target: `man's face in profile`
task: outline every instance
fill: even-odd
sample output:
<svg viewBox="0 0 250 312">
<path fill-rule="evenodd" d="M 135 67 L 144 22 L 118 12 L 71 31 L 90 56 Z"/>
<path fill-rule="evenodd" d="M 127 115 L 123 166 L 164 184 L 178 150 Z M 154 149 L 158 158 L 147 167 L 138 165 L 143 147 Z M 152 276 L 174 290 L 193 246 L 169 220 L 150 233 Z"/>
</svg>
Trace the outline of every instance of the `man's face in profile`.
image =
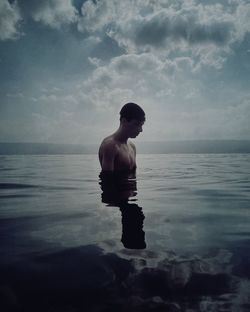
<svg viewBox="0 0 250 312">
<path fill-rule="evenodd" d="M 135 119 L 130 120 L 132 121 L 127 121 L 127 125 L 129 136 L 130 138 L 134 138 L 138 136 L 140 133 L 141 132 L 143 131 L 142 127 L 144 123 L 144 121 L 140 121 Z"/>
</svg>

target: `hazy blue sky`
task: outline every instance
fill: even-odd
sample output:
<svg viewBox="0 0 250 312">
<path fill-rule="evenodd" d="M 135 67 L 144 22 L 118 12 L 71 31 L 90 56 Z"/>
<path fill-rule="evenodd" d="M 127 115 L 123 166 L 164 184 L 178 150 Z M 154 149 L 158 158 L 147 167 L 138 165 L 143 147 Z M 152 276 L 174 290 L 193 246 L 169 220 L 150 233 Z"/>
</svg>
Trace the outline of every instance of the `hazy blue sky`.
<svg viewBox="0 0 250 312">
<path fill-rule="evenodd" d="M 122 105 L 130 101 L 136 102 L 144 108 L 147 120 L 142 134 L 138 140 L 147 141 L 197 139 L 250 139 L 250 1 L 238 0 L 208 1 L 168 0 L 100 0 L 93 1 L 73 0 L 20 0 L 14 1 L 0 0 L 0 142 L 13 142 L 97 143 L 118 127 L 118 114 Z"/>
</svg>

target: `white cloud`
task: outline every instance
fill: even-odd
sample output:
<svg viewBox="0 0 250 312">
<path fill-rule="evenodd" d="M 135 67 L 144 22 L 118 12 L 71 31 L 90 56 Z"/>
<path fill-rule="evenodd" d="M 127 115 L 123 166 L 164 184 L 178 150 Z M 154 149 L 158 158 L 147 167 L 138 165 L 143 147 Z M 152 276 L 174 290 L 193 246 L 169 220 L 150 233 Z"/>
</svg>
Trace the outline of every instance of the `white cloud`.
<svg viewBox="0 0 250 312">
<path fill-rule="evenodd" d="M 121 104 L 132 100 L 144 102 L 153 103 L 156 99 L 159 105 L 168 105 L 167 102 L 172 102 L 173 98 L 191 89 L 190 82 L 192 79 L 192 73 L 193 61 L 188 57 L 183 57 L 177 58 L 173 61 L 166 59 L 162 60 L 151 53 L 144 53 L 139 55 L 135 54 L 123 55 L 112 59 L 109 64 L 97 67 L 89 78 L 80 85 L 80 91 L 89 98 L 93 106 L 104 108 L 118 108 Z M 187 72 L 189 76 L 187 80 Z M 181 84 L 181 91 L 179 87 Z"/>
<path fill-rule="evenodd" d="M 40 22 L 52 28 L 59 29 L 61 26 L 76 22 L 77 20 L 77 12 L 72 4 L 71 0 L 49 0 L 39 1 L 35 0 L 31 1 L 23 2 L 19 0 L 19 5 L 23 14 L 26 15 L 31 16 L 36 22 Z"/>
<path fill-rule="evenodd" d="M 95 65 L 93 66 L 97 67 L 101 65 L 101 60 L 97 58 L 89 57 L 88 58 L 88 62 L 89 60 L 90 64 Z"/>
<path fill-rule="evenodd" d="M 228 5 L 216 4 L 206 5 L 197 1 L 156 1 L 150 0 L 146 1 L 131 1 L 104 0 L 95 2 L 88 0 L 83 5 L 82 10 L 83 16 L 79 21 L 78 26 L 79 30 L 90 34 L 97 33 L 103 33 L 107 34 L 129 53 L 142 53 L 150 51 L 154 53 L 160 53 L 166 55 L 173 51 L 183 55 L 190 54 L 194 58 L 198 59 L 201 65 L 204 64 L 218 68 L 222 66 L 226 55 L 230 52 L 230 48 L 233 43 L 243 39 L 246 33 L 250 31 L 249 22 L 250 18 L 250 5 L 243 1 L 239 1 L 233 5 L 228 2 Z"/>
<path fill-rule="evenodd" d="M 167 62 L 164 63 L 153 55 L 148 53 L 149 54 L 133 55 L 123 55 L 112 59 L 108 65 L 101 66 L 95 69 L 92 74 L 81 86 L 81 92 L 88 96 L 93 105 L 102 109 L 115 109 L 123 103 L 130 101 L 133 98 L 137 98 L 146 97 L 154 88 L 154 92 L 162 87 L 162 83 L 166 87 L 167 80 L 164 73 L 167 69 Z"/>
<path fill-rule="evenodd" d="M 250 32 L 250 5 L 249 1 L 247 4 L 245 1 L 239 1 L 239 5 L 237 6 L 236 13 L 236 22 L 238 33 L 238 37 L 234 38 L 239 41 L 243 40 L 245 35 Z"/>
<path fill-rule="evenodd" d="M 139 139 L 145 140 L 188 139 L 247 138 L 250 134 L 249 120 L 250 108 L 249 97 L 245 95 L 243 100 L 236 95 L 233 89 L 230 94 L 227 90 L 222 90 L 216 102 L 205 96 L 203 83 L 198 73 L 193 70 L 194 66 L 193 61 L 190 57 L 180 57 L 173 60 L 161 59 L 152 53 L 144 53 L 139 55 L 135 54 L 123 55 L 112 59 L 109 64 L 97 67 L 91 76 L 78 87 L 78 98 L 82 94 L 83 103 L 88 102 L 101 118 L 99 117 L 96 128 L 100 138 L 103 134 L 102 129 L 108 129 L 112 132 L 117 125 L 119 111 L 122 105 L 132 100 L 145 108 L 147 120 L 144 133 Z M 225 96 L 230 97 L 230 101 L 225 101 Z"/>
<path fill-rule="evenodd" d="M 36 22 L 40 22 L 52 28 L 59 29 L 61 26 L 70 24 L 76 22 L 78 18 L 77 11 L 72 4 L 71 0 L 54 0 L 36 1 L 38 0 L 24 2 L 20 0 L 16 1 L 11 4 L 6 0 L 0 0 L 0 40 L 15 39 L 20 36 L 18 29 L 20 22 L 28 17 L 32 17 Z"/>
<path fill-rule="evenodd" d="M 6 104 L 14 102 L 18 110 L 30 108 L 30 115 L 20 115 L 26 122 L 13 124 L 11 131 L 20 137 L 26 138 L 30 137 L 33 141 L 68 142 L 82 143 L 99 141 L 116 129 L 119 122 L 119 111 L 122 105 L 130 101 L 136 102 L 145 109 L 147 120 L 144 131 L 138 140 L 148 140 L 220 138 L 248 138 L 250 134 L 249 125 L 250 111 L 249 96 L 241 100 L 244 89 L 239 79 L 248 79 L 247 68 L 244 64 L 244 78 L 239 68 L 238 77 L 233 71 L 236 65 L 243 67 L 244 60 L 237 59 L 237 53 L 233 54 L 233 49 L 241 49 L 241 43 L 250 29 L 250 4 L 242 0 L 223 1 L 224 4 L 214 4 L 204 5 L 210 1 L 203 2 L 175 0 L 171 1 L 159 0 L 101 0 L 84 2 L 82 9 L 82 17 L 78 16 L 70 1 L 48 0 L 43 1 L 33 0 L 17 1 L 20 14 L 16 6 L 11 5 L 6 1 L 0 0 L 1 15 L 3 11 L 10 17 L 1 20 L 1 39 L 16 37 L 20 15 L 49 26 L 56 29 L 77 21 L 78 29 L 85 33 L 81 42 L 78 38 L 72 46 L 72 33 L 68 32 L 65 37 L 71 51 L 79 48 L 79 70 L 75 76 L 73 72 L 60 78 L 60 88 L 51 88 L 45 83 L 47 87 L 39 93 L 33 86 L 33 81 L 42 85 L 39 75 L 32 77 L 28 92 L 21 89 L 23 93 L 7 91 Z M 62 67 L 73 59 L 69 57 L 62 63 Z M 245 51 L 249 50 L 246 40 L 243 44 Z M 20 55 L 18 62 L 22 62 L 24 56 Z M 11 124 L 5 123 L 5 128 L 9 129 Z M 49 79 L 53 68 L 45 78 Z M 114 46 L 117 51 L 110 51 Z M 35 66 L 27 61 L 27 65 Z M 8 137 L 6 129 L 4 135 Z M 117 43 L 122 49 L 117 48 Z M 14 26 L 9 28 L 5 25 Z"/>
<path fill-rule="evenodd" d="M 11 5 L 9 3 L 7 0 L 0 0 L 0 40 L 16 39 L 19 35 L 18 30 L 18 25 L 21 19 L 17 6 L 15 4 Z"/>
</svg>

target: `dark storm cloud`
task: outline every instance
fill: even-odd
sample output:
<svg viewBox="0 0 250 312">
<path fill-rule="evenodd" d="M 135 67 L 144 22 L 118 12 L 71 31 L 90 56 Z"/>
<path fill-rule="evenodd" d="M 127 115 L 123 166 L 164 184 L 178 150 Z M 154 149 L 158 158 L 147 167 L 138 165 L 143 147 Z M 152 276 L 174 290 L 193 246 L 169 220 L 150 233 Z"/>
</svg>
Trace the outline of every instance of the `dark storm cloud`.
<svg viewBox="0 0 250 312">
<path fill-rule="evenodd" d="M 184 40 L 191 44 L 196 44 L 210 42 L 219 45 L 223 45 L 229 41 L 232 31 L 234 28 L 232 23 L 228 22 L 215 22 L 207 24 L 199 22 L 195 17 L 191 16 L 187 18 L 184 16 L 173 16 L 171 17 L 167 16 L 163 13 L 160 13 L 147 20 L 145 19 L 136 31 L 135 41 L 137 45 L 146 45 L 159 46 L 164 45 L 167 39 L 170 39 L 175 41 Z"/>
</svg>

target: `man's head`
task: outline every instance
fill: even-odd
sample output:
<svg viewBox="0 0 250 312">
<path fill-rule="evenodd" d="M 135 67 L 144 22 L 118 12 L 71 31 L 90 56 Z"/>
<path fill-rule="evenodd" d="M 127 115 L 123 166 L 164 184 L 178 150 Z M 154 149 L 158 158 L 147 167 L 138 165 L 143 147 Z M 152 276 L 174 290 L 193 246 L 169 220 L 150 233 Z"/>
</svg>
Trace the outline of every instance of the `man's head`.
<svg viewBox="0 0 250 312">
<path fill-rule="evenodd" d="M 133 119 L 134 119 L 140 122 L 145 122 L 145 113 L 142 108 L 138 105 L 134 103 L 126 103 L 122 108 L 120 112 L 120 122 L 122 118 L 124 118 L 128 121 L 130 121 Z"/>
<path fill-rule="evenodd" d="M 145 113 L 142 108 L 138 105 L 134 103 L 126 103 L 122 108 L 120 112 L 120 122 L 123 128 L 126 132 L 128 136 L 128 137 L 135 138 L 141 131 L 142 133 L 142 127 L 145 121 Z"/>
</svg>

